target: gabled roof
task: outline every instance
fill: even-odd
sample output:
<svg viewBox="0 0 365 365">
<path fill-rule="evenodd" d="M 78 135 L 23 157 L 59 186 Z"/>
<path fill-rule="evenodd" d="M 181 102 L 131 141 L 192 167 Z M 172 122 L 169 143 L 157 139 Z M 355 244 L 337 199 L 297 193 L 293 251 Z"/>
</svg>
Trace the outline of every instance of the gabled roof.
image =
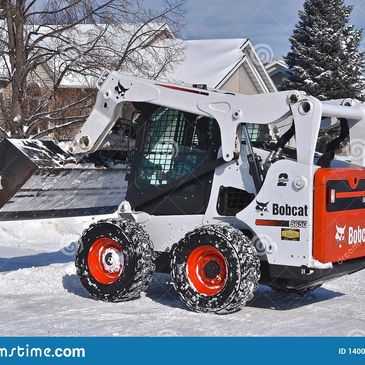
<svg viewBox="0 0 365 365">
<path fill-rule="evenodd" d="M 220 88 L 239 67 L 244 65 L 257 87 L 264 92 L 268 92 L 277 91 L 264 67 L 257 55 L 250 41 L 241 37 L 240 39 L 221 39 L 199 40 L 190 40 L 184 42 L 185 54 L 184 61 L 177 65 L 173 71 L 168 76 L 170 80 L 178 83 L 195 84 L 206 84 L 210 87 L 215 88 Z"/>
<path fill-rule="evenodd" d="M 288 68 L 287 64 L 282 60 L 274 60 L 274 61 L 265 65 L 265 67 L 267 71 L 270 75 L 275 74 L 279 72 L 283 73 L 287 73 L 289 69 Z"/>
<path fill-rule="evenodd" d="M 244 56 L 242 48 L 247 41 L 246 39 L 210 39 L 208 40 L 190 40 L 184 42 L 184 59 L 169 76 L 171 81 L 180 82 L 191 84 L 195 83 L 200 84 L 206 84 L 211 87 L 217 87 L 220 83 L 241 60 Z"/>
</svg>

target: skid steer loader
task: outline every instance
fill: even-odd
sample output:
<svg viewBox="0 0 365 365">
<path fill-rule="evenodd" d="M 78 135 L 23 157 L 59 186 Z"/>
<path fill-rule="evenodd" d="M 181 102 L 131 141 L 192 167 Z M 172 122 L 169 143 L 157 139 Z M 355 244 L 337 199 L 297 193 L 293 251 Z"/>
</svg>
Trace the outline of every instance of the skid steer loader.
<svg viewBox="0 0 365 365">
<path fill-rule="evenodd" d="M 183 302 L 191 309 L 201 312 L 228 313 L 238 310 L 252 298 L 260 282 L 279 290 L 293 292 L 304 292 L 317 287 L 328 280 L 358 271 L 365 267 L 365 107 L 357 101 L 348 99 L 322 102 L 298 90 L 261 95 L 242 95 L 195 86 L 178 85 L 138 78 L 113 72 L 102 77 L 95 106 L 90 116 L 73 142 L 63 150 L 54 143 L 31 140 L 3 140 L 0 145 L 1 186 L 0 195 L 0 220 L 6 220 L 110 214 L 116 211 L 115 218 L 101 220 L 91 225 L 81 236 L 76 257 L 77 272 L 82 284 L 95 299 L 117 302 L 137 298 L 148 285 L 154 272 L 170 272 L 174 286 Z M 320 127 L 336 126 L 340 127 L 338 137 L 328 143 L 324 154 L 315 152 Z M 100 163 L 100 151 L 113 149 L 111 135 L 119 136 L 118 162 L 111 166 L 107 157 Z M 352 148 L 348 162 L 335 159 L 335 151 L 343 141 L 349 140 Z M 276 126 L 280 135 L 270 139 Z"/>
</svg>

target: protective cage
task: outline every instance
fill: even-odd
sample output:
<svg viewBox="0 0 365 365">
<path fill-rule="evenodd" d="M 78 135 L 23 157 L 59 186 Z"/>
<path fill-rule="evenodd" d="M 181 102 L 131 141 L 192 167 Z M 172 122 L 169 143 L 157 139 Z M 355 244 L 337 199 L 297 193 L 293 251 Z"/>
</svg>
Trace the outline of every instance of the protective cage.
<svg viewBox="0 0 365 365">
<path fill-rule="evenodd" d="M 157 215 L 201 214 L 205 212 L 209 200 L 214 172 L 217 163 L 217 153 L 221 143 L 218 123 L 213 119 L 169 108 L 155 106 L 151 104 L 135 104 L 141 114 L 137 121 L 137 131 L 136 148 L 131 169 L 131 175 L 128 179 L 129 185 L 126 199 L 130 202 L 134 209 Z"/>
</svg>

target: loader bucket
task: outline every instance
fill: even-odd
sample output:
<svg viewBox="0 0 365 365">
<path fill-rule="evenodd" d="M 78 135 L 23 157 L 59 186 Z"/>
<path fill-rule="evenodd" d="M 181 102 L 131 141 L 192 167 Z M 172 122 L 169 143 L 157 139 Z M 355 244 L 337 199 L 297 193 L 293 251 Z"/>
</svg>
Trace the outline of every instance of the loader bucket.
<svg viewBox="0 0 365 365">
<path fill-rule="evenodd" d="M 69 163 L 72 158 L 60 148 L 51 141 L 21 140 L 14 140 L 6 139 L 0 142 L 0 221 L 46 218 L 52 218 L 78 216 L 108 214 L 115 212 L 126 195 L 126 184 L 125 179 L 126 169 L 115 169 L 97 168 L 90 164 L 84 163 Z"/>
</svg>

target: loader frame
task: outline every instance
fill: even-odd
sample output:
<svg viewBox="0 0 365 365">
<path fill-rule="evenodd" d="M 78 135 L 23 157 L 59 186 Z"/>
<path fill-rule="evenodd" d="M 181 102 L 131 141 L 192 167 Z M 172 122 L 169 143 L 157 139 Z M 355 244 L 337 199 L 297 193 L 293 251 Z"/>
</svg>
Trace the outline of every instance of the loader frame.
<svg viewBox="0 0 365 365">
<path fill-rule="evenodd" d="M 365 262 L 363 249 L 339 266 L 340 256 L 333 260 L 320 259 L 315 253 L 315 209 L 326 209 L 315 202 L 316 176 L 321 169 L 320 156 L 315 151 L 320 128 L 341 123 L 345 126 L 341 138 L 345 137 L 347 127 L 352 147 L 351 163 L 334 161 L 331 154 L 327 163 L 334 169 L 341 165 L 355 176 L 365 165 L 365 107 L 358 101 L 347 99 L 323 102 L 300 91 L 289 91 L 258 95 L 245 95 L 142 79 L 113 72 L 103 77 L 93 111 L 69 148 L 68 153 L 79 161 L 101 148 L 107 148 L 107 137 L 113 127 L 131 105 L 145 118 L 132 120 L 138 130 L 132 169 L 126 178 L 128 187 L 125 201 L 119 206 L 119 217 L 132 219 L 142 226 L 149 235 L 158 254 L 157 265 L 160 270 L 166 270 L 170 248 L 187 233 L 201 226 L 222 224 L 231 226 L 245 233 L 253 242 L 260 256 L 263 282 L 271 283 L 277 279 L 281 279 L 280 284 L 288 288 L 304 289 L 320 284 L 326 279 L 363 269 Z M 158 184 L 148 191 L 139 188 L 140 169 L 138 164 L 145 153 L 145 144 L 151 136 L 148 126 L 155 110 L 181 116 L 196 122 L 204 118 L 217 124 L 220 138 L 220 147 L 215 149 L 215 158 L 170 183 Z M 274 145 L 256 145 L 252 143 L 247 128 L 251 125 L 267 125 L 271 131 L 275 125 L 285 131 Z M 193 182 L 199 182 L 207 188 L 202 203 L 199 199 L 201 192 L 195 194 L 188 191 L 174 201 L 173 194 Z M 285 145 L 290 139 L 295 141 L 295 151 L 284 153 Z M 171 203 L 182 208 L 180 213 L 168 208 Z M 358 199 L 360 192 L 354 186 L 351 192 Z M 363 214 L 365 207 L 361 203 L 357 214 Z M 242 205 L 238 209 L 232 202 L 240 200 Z M 175 135 L 170 142 L 172 146 L 177 143 Z M 187 199 L 187 205 L 181 204 L 181 199 Z"/>
<path fill-rule="evenodd" d="M 353 165 L 364 166 L 365 162 L 364 150 L 365 136 L 365 107 L 358 102 L 350 99 L 323 102 L 300 91 L 290 91 L 259 95 L 244 95 L 215 90 L 206 90 L 125 76 L 114 72 L 109 75 L 101 86 L 93 112 L 76 138 L 70 153 L 89 153 L 99 148 L 113 125 L 120 116 L 124 105 L 129 102 L 146 103 L 214 119 L 219 125 L 221 137 L 221 148 L 217 157 L 209 202 L 204 214 L 184 215 L 155 215 L 132 210 L 123 212 L 124 216 L 131 216 L 143 225 L 150 234 L 156 246 L 156 251 L 165 251 L 193 227 L 204 224 L 221 223 L 233 225 L 240 229 L 251 231 L 264 247 L 262 259 L 270 264 L 313 269 L 333 269 L 332 262 L 320 262 L 313 257 L 314 175 L 320 167 L 316 165 L 316 144 L 321 124 L 339 123 L 338 118 L 345 118 L 348 124 L 351 143 L 356 142 L 356 149 L 350 158 Z M 249 157 L 249 141 L 241 143 L 240 138 L 245 125 L 254 124 L 274 126 L 293 125 L 295 130 L 296 158 L 287 158 L 276 162 L 265 172 L 266 176 L 262 186 L 258 191 L 253 178 L 252 169 L 247 163 Z M 223 216 L 218 213 L 220 191 L 227 188 L 243 190 L 250 194 L 255 194 L 255 199 L 241 211 L 234 216 Z M 266 160 L 271 151 L 253 148 L 254 154 L 259 154 L 261 159 Z M 259 203 L 268 205 L 266 213 L 261 211 Z M 160 231 L 167 220 L 171 228 Z M 286 227 L 274 226 L 281 222 L 288 222 Z M 284 177 L 287 182 L 282 185 L 277 182 Z M 299 229 L 300 237 L 290 237 L 293 232 L 297 234 Z"/>
</svg>

